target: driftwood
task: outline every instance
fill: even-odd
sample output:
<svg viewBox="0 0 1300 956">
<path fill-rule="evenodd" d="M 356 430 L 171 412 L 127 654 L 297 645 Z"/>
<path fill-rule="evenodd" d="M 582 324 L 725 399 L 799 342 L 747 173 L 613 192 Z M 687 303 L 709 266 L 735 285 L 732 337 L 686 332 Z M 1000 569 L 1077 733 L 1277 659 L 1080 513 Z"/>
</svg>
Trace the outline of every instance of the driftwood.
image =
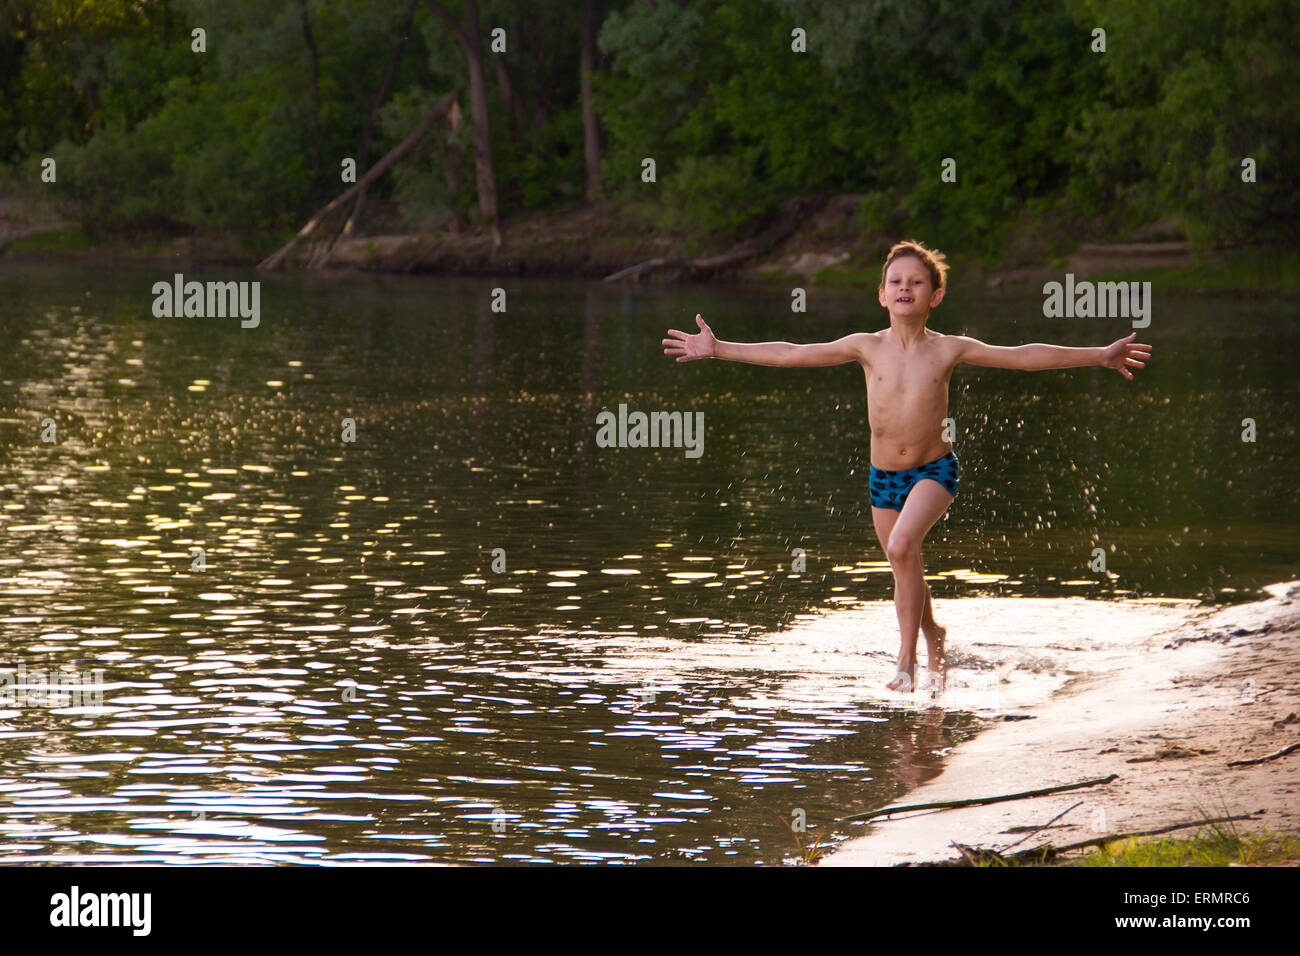
<svg viewBox="0 0 1300 956">
<path fill-rule="evenodd" d="M 1117 774 L 1112 774 L 1104 778 L 1097 778 L 1076 783 L 1011 794 L 961 800 L 883 808 L 841 818 L 843 821 L 871 819 L 908 811 L 957 808 L 961 807 L 986 804 L 1046 795 L 1109 783 L 1119 778 Z"/>
<path fill-rule="evenodd" d="M 603 281 L 616 281 L 626 278 L 639 278 L 643 274 L 667 267 L 683 265 L 689 262 L 689 258 L 677 256 L 679 257 L 666 257 L 649 260 L 625 269 L 605 277 Z"/>
<path fill-rule="evenodd" d="M 1300 741 L 1290 745 L 1277 752 L 1258 758 L 1244 760 L 1232 761 L 1227 764 L 1228 767 L 1254 765 L 1277 759 L 1295 751 L 1300 750 Z"/>
<path fill-rule="evenodd" d="M 1253 814 L 1244 814 L 1187 822 L 1148 830 L 1108 835 L 1058 847 L 1048 844 L 1006 855 L 997 851 L 972 847 L 956 843 L 952 844 L 962 856 L 961 860 L 934 864 L 902 864 L 907 865 L 936 865 L 941 866 L 1020 862 L 1044 862 L 1066 852 L 1138 837 L 1157 835 L 1187 828 L 1223 822 L 1249 819 Z"/>
<path fill-rule="evenodd" d="M 1035 834 L 1045 829 L 1070 812 L 1083 804 L 1082 800 L 1056 815 L 1044 824 L 1037 827 L 1028 828 L 1028 830 L 1023 837 L 1003 848 L 999 853 L 1004 853 L 1028 839 Z"/>
<path fill-rule="evenodd" d="M 691 258 L 685 257 L 664 257 L 652 259 L 622 270 L 605 277 L 604 281 L 617 281 L 630 278 L 640 279 L 644 275 L 660 270 L 677 267 L 692 273 L 705 274 L 720 271 L 750 259 L 789 236 L 795 229 L 804 215 L 815 201 L 806 199 L 794 199 L 787 203 L 785 216 L 781 221 L 758 235 L 735 246 L 721 254 Z"/>
<path fill-rule="evenodd" d="M 269 271 L 278 268 L 293 249 L 304 239 L 312 234 L 326 217 L 343 206 L 412 150 L 457 100 L 454 91 L 442 97 L 422 122 L 397 146 L 370 168 L 360 179 L 314 215 L 299 231 L 291 241 L 257 265 L 259 270 Z"/>
</svg>

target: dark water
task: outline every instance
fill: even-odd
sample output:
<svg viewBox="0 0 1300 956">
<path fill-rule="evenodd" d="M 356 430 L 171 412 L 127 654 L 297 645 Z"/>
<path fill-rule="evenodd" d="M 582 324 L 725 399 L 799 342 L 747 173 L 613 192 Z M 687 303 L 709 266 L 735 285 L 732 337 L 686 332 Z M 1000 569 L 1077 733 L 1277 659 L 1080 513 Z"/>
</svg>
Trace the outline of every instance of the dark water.
<svg viewBox="0 0 1300 956">
<path fill-rule="evenodd" d="M 105 707 L 0 706 L 0 861 L 481 861 L 781 863 L 798 857 L 800 841 L 850 832 L 833 820 L 884 803 L 936 772 L 943 752 L 975 731 L 972 715 L 886 697 L 875 686 L 813 698 L 788 692 L 796 671 L 700 662 L 721 639 L 759 648 L 796 620 L 891 595 L 870 520 L 864 386 L 860 369 L 779 370 L 712 362 L 677 364 L 661 354 L 666 328 L 691 328 L 699 310 L 723 339 L 815 341 L 881 325 L 872 294 L 812 290 L 808 314 L 791 314 L 788 291 L 708 287 L 632 290 L 580 283 L 276 276 L 202 268 L 185 278 L 262 281 L 260 326 L 244 330 L 237 319 L 154 319 L 151 287 L 171 269 L 0 262 L 0 673 L 103 669 Z M 1156 355 L 1134 383 L 1101 368 L 1038 372 L 959 368 L 951 392 L 963 493 L 926 544 L 927 569 L 937 599 L 978 595 L 1239 600 L 1297 572 L 1297 303 L 1156 297 L 1148 340 Z M 1125 319 L 1043 319 L 1040 300 L 951 296 L 931 325 L 998 343 L 1104 344 L 1129 332 Z M 598 411 L 704 412 L 703 456 L 677 448 L 604 448 L 595 443 Z M 638 667 L 638 642 L 655 640 L 682 660 L 681 672 L 648 680 Z M 897 636 L 873 635 L 884 676 Z M 1106 574 L 1088 568 L 1095 547 L 1106 551 Z M 1243 417 L 1256 420 L 1257 441 L 1241 441 Z M 495 286 L 506 289 L 506 312 L 490 310 Z M 809 835 L 791 833 L 796 814 L 807 815 Z M 794 548 L 805 549 L 806 570 L 791 570 Z"/>
</svg>

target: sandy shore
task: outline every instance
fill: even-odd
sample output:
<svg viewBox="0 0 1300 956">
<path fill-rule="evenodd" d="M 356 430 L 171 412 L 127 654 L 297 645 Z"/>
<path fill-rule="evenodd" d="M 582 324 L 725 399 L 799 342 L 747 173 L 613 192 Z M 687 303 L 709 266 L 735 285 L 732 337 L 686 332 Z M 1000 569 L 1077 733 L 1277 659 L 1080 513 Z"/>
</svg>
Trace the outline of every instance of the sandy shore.
<svg viewBox="0 0 1300 956">
<path fill-rule="evenodd" d="M 897 806 L 1025 791 L 1117 774 L 1115 782 L 1076 791 L 982 806 L 915 813 L 861 826 L 863 833 L 824 856 L 821 866 L 893 865 L 950 860 L 958 856 L 951 843 L 999 850 L 1027 836 L 1022 828 L 1042 825 L 1074 804 L 1083 802 L 1050 827 L 1018 843 L 1017 850 L 1048 842 L 1060 845 L 1112 833 L 1144 830 L 1211 816 L 1254 813 L 1252 819 L 1234 824 L 1244 832 L 1300 832 L 1300 751 L 1254 766 L 1228 767 L 1229 761 L 1265 756 L 1300 739 L 1300 580 L 1269 587 L 1269 600 L 1188 615 L 1180 625 L 1154 633 L 1147 641 L 1117 642 L 1099 634 L 1099 648 L 1054 648 L 1057 659 L 1066 653 L 1075 676 L 1048 698 L 1016 710 L 1030 718 L 998 722 L 952 751 L 938 776 L 903 795 Z M 953 630 L 949 640 L 959 654 L 962 637 Z"/>
</svg>

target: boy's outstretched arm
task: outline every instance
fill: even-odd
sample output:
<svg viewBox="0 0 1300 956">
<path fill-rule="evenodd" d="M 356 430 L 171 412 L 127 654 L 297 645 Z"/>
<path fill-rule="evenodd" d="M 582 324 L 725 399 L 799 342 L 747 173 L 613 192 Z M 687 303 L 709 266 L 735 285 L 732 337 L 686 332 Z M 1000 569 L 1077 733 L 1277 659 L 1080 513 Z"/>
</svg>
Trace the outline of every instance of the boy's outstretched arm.
<svg viewBox="0 0 1300 956">
<path fill-rule="evenodd" d="M 1013 347 L 993 346 L 967 336 L 953 336 L 957 343 L 956 362 L 980 366 L 1032 370 L 1038 370 L 1087 366 L 1102 366 L 1116 369 L 1127 379 L 1133 379 L 1129 366 L 1142 368 L 1150 357 L 1152 346 L 1131 341 L 1137 336 L 1136 331 L 1106 347 L 1078 348 L 1036 343 Z"/>
<path fill-rule="evenodd" d="M 822 367 L 839 365 L 862 360 L 864 341 L 870 337 L 863 333 L 854 333 L 832 342 L 805 344 L 796 344 L 784 342 L 744 343 L 723 342 L 716 339 L 711 330 L 697 313 L 696 320 L 701 331 L 693 335 L 674 329 L 668 330 L 671 337 L 663 340 L 665 355 L 676 356 L 676 361 L 681 362 L 705 358 L 723 359 L 761 365 L 785 367 Z"/>
</svg>

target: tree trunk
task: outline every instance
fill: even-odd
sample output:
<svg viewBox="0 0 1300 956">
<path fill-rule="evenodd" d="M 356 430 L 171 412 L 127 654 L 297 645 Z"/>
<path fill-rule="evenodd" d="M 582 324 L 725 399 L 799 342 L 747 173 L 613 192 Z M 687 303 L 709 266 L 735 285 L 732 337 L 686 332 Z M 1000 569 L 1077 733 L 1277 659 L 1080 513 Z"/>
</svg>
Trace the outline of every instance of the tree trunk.
<svg viewBox="0 0 1300 956">
<path fill-rule="evenodd" d="M 535 74 L 544 74 L 548 62 L 545 51 L 542 47 L 535 18 L 525 20 L 516 26 L 520 41 L 518 48 L 521 60 L 525 62 L 525 69 L 530 70 Z M 527 113 L 521 118 L 521 124 L 526 125 L 531 121 L 533 129 L 539 133 L 544 131 L 549 111 L 548 101 L 549 87 L 544 85 L 537 90 L 536 98 L 531 103 L 531 120 Z"/>
<path fill-rule="evenodd" d="M 492 229 L 494 250 L 501 245 L 497 191 L 494 171 L 487 92 L 480 44 L 478 40 L 478 13 L 476 0 L 465 0 L 465 9 L 468 28 L 465 46 L 469 69 L 472 117 L 475 143 L 475 156 L 480 212 Z"/>
<path fill-rule="evenodd" d="M 325 218 L 350 200 L 359 192 L 380 176 L 413 149 L 456 101 L 456 94 L 452 92 L 442 97 L 418 127 L 401 143 L 381 159 L 358 181 L 321 209 L 304 225 L 290 242 L 258 265 L 259 270 L 273 270 L 279 266 L 300 241 L 311 235 Z"/>
<path fill-rule="evenodd" d="M 602 187 L 600 167 L 601 152 L 598 126 L 594 103 L 591 74 L 595 67 L 595 0 L 583 0 L 580 66 L 580 86 L 586 169 L 586 199 L 588 203 L 595 203 L 602 198 Z"/>
<path fill-rule="evenodd" d="M 378 122 L 378 114 L 386 99 L 411 30 L 418 0 L 411 0 L 406 19 L 400 30 L 400 35 L 393 49 L 384 75 L 373 99 L 357 152 L 356 162 L 358 169 L 365 169 L 368 163 L 373 132 Z M 363 189 L 358 193 L 352 210 L 341 234 L 343 238 L 351 237 L 359 221 L 367 192 Z"/>
<path fill-rule="evenodd" d="M 498 85 L 508 114 L 509 128 L 512 143 L 518 144 L 524 115 L 522 105 L 515 95 L 509 72 L 504 55 L 498 54 L 493 54 L 494 62 Z"/>
<path fill-rule="evenodd" d="M 448 188 L 452 198 L 450 229 L 452 235 L 459 237 L 462 223 L 458 201 L 463 185 L 461 165 L 461 147 L 451 134 L 455 133 L 460 124 L 460 112 L 457 104 L 453 103 L 447 117 L 450 132 L 446 139 L 446 172 Z"/>
<path fill-rule="evenodd" d="M 319 70 L 318 53 L 309 17 L 307 0 L 299 0 L 301 22 L 305 43 L 309 57 L 309 88 L 311 103 L 309 123 L 310 148 L 314 181 L 313 186 L 320 185 L 322 173 L 322 139 L 320 123 Z"/>
<path fill-rule="evenodd" d="M 477 0 L 464 0 L 466 24 L 462 25 L 435 0 L 429 0 L 430 7 L 450 25 L 467 58 L 474 137 L 476 173 L 480 213 L 491 229 L 494 253 L 502 243 L 499 227 L 498 204 L 494 170 L 485 75 L 479 35 Z"/>
</svg>

